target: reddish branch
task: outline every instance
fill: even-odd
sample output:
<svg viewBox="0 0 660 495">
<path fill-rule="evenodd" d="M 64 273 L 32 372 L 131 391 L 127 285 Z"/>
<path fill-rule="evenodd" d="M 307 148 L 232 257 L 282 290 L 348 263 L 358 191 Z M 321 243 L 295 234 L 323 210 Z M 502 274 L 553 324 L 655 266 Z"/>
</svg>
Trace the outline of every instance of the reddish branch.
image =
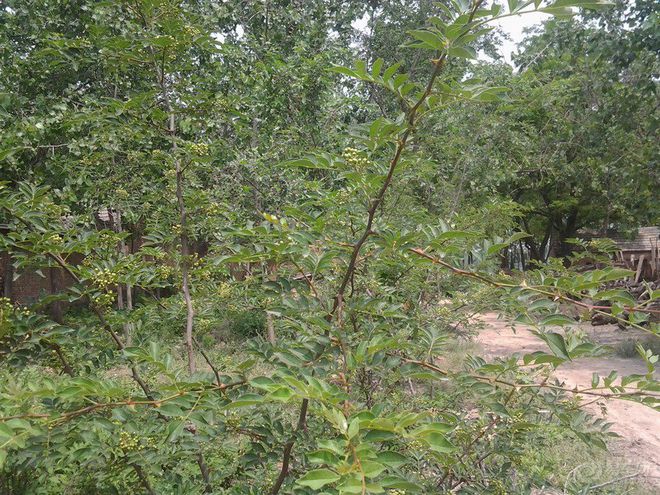
<svg viewBox="0 0 660 495">
<path fill-rule="evenodd" d="M 558 292 L 553 292 L 542 287 L 526 285 L 525 283 L 519 284 L 503 283 L 475 272 L 458 268 L 442 260 L 427 253 L 423 249 L 417 248 L 410 248 L 411 252 L 427 259 L 434 263 L 446 268 L 459 275 L 477 280 L 497 288 L 513 288 L 530 290 L 534 292 L 584 308 L 590 311 L 595 311 L 602 314 L 606 311 L 611 311 L 612 306 L 606 306 L 589 304 L 572 298 Z M 638 306 L 624 306 L 623 309 L 629 312 L 642 312 L 647 313 L 660 314 L 660 310 Z M 608 314 L 610 316 L 616 317 L 616 315 Z"/>
<path fill-rule="evenodd" d="M 513 382 L 493 377 L 474 374 L 467 374 L 466 376 L 480 381 L 512 387 L 516 389 L 529 388 L 537 389 L 544 388 L 560 391 L 576 395 L 588 395 L 608 399 L 625 399 L 631 397 L 641 396 L 656 397 L 660 398 L 660 393 L 648 391 L 627 391 L 615 393 L 603 393 L 596 391 L 599 388 L 590 388 L 578 389 L 577 387 L 569 388 L 558 385 L 548 384 L 546 380 L 540 383 L 525 383 Z M 434 364 L 423 361 L 408 359 L 404 359 L 405 363 L 415 364 L 419 366 L 424 367 L 445 376 L 449 375 L 449 372 L 438 367 Z M 604 389 L 607 387 L 602 387 L 599 389 Z M 624 388 L 620 386 L 616 388 Z"/>
<path fill-rule="evenodd" d="M 150 400 L 130 399 L 123 401 L 118 401 L 107 403 L 99 403 L 88 406 L 64 413 L 58 416 L 54 416 L 43 413 L 32 413 L 10 416 L 0 417 L 0 422 L 5 422 L 14 419 L 49 419 L 49 422 L 53 423 L 65 421 L 83 415 L 100 410 L 125 406 L 143 406 L 157 408 L 168 402 L 192 393 L 198 393 L 203 394 L 215 391 L 223 391 L 245 384 L 247 380 L 237 380 L 237 381 L 224 384 L 209 386 L 181 391 L 175 394 L 156 400 Z"/>
</svg>

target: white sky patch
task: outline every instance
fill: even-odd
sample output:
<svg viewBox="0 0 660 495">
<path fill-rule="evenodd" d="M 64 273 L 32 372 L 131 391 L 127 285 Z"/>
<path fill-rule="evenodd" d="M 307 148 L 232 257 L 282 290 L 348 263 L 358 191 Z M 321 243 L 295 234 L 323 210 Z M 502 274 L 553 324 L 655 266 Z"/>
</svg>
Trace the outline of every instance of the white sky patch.
<svg viewBox="0 0 660 495">
<path fill-rule="evenodd" d="M 500 28 L 511 37 L 511 40 L 504 40 L 499 50 L 506 62 L 512 65 L 512 59 L 511 55 L 516 51 L 518 45 L 524 38 L 524 29 L 535 25 L 539 25 L 546 20 L 552 15 L 536 12 L 510 17 L 505 17 L 494 22 L 490 25 Z M 352 22 L 352 27 L 356 30 L 366 33 L 369 16 L 366 12 L 363 17 Z M 479 53 L 479 58 L 488 59 L 483 53 Z"/>
<path fill-rule="evenodd" d="M 553 16 L 537 12 L 517 16 L 502 18 L 492 23 L 492 25 L 500 28 L 511 37 L 511 40 L 504 40 L 499 50 L 507 63 L 511 64 L 511 56 L 516 50 L 518 45 L 524 38 L 523 30 L 526 28 L 539 24 Z"/>
<path fill-rule="evenodd" d="M 508 64 L 512 65 L 512 55 L 517 49 L 518 45 L 524 38 L 524 30 L 529 27 L 540 24 L 552 16 L 548 14 L 534 12 L 500 19 L 489 25 L 500 28 L 511 37 L 511 40 L 504 40 L 499 49 L 500 53 Z M 369 14 L 365 13 L 362 18 L 354 20 L 351 25 L 356 30 L 366 34 L 369 18 Z M 240 40 L 244 34 L 244 30 L 242 26 L 238 25 L 236 29 L 237 36 Z M 224 36 L 219 33 L 212 33 L 212 36 L 220 43 L 224 42 Z M 489 60 L 489 58 L 481 52 L 478 55 L 480 59 Z M 352 48 L 357 48 L 357 42 L 352 42 Z"/>
</svg>

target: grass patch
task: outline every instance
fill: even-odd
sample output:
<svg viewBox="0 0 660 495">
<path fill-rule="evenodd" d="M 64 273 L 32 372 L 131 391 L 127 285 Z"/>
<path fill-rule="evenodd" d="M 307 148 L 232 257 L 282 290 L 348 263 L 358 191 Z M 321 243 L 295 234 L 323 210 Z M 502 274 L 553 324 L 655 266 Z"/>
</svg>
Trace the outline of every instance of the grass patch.
<svg viewBox="0 0 660 495">
<path fill-rule="evenodd" d="M 614 349 L 616 356 L 623 358 L 629 358 L 640 357 L 636 347 L 640 344 L 646 349 L 650 349 L 654 355 L 660 354 L 660 338 L 653 336 L 648 336 L 650 337 L 639 339 L 641 338 L 629 338 L 615 345 Z"/>
<path fill-rule="evenodd" d="M 538 442 L 535 448 L 532 441 L 519 467 L 520 480 L 533 480 L 536 490 L 532 489 L 531 493 L 542 494 L 588 495 L 644 495 L 654 493 L 653 488 L 646 483 L 642 475 L 637 475 L 640 471 L 639 466 L 628 463 L 622 459 L 613 455 L 612 451 L 595 450 L 557 428 L 549 427 L 550 433 Z M 529 487 L 518 486 L 514 493 L 519 494 L 530 493 Z"/>
</svg>

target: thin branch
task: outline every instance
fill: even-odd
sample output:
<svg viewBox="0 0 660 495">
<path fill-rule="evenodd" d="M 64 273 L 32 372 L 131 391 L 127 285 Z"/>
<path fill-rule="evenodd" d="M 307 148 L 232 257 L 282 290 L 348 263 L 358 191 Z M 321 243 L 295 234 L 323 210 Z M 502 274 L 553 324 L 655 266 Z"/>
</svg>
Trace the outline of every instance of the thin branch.
<svg viewBox="0 0 660 495">
<path fill-rule="evenodd" d="M 0 422 L 5 422 L 14 419 L 48 419 L 50 423 L 58 423 L 100 410 L 125 406 L 143 406 L 157 408 L 168 402 L 184 396 L 191 393 L 199 393 L 202 395 L 209 392 L 218 391 L 223 392 L 232 388 L 243 385 L 248 382 L 244 379 L 224 384 L 208 386 L 181 391 L 166 397 L 156 400 L 148 400 L 132 399 L 107 403 L 97 403 L 55 416 L 43 413 L 31 413 L 0 417 Z"/>
<path fill-rule="evenodd" d="M 285 445 L 284 449 L 281 469 L 278 477 L 270 491 L 270 495 L 276 495 L 279 491 L 288 473 L 291 456 L 296 439 L 297 433 L 303 429 L 305 425 L 306 418 L 309 402 L 309 400 L 305 398 L 302 402 L 299 415 L 297 426 L 294 432 L 287 443 Z"/>
<path fill-rule="evenodd" d="M 641 473 L 642 472 L 637 472 L 630 475 L 628 475 L 615 479 L 599 484 L 590 486 L 586 491 L 589 492 L 589 491 L 605 487 L 606 486 L 630 479 L 632 479 L 640 475 Z"/>
<path fill-rule="evenodd" d="M 468 377 L 481 381 L 493 384 L 499 384 L 518 389 L 527 388 L 546 388 L 576 395 L 588 395 L 608 399 L 625 399 L 633 397 L 655 397 L 660 398 L 660 393 L 649 391 L 639 391 L 639 390 L 614 393 L 606 393 L 596 392 L 599 390 L 610 389 L 607 387 L 578 389 L 578 387 L 570 388 L 558 385 L 549 384 L 545 381 L 539 383 L 513 382 L 493 377 L 475 374 L 467 374 Z M 409 359 L 403 359 L 404 362 L 421 366 L 436 372 L 444 376 L 448 376 L 449 372 L 425 361 Z M 616 387 L 625 389 L 623 387 Z"/>
</svg>

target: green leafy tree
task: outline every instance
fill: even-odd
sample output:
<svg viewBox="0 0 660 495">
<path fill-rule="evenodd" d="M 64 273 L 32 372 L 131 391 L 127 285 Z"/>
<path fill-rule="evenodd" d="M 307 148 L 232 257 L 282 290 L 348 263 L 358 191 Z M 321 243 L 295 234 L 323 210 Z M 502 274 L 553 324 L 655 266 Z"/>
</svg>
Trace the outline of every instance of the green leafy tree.
<svg viewBox="0 0 660 495">
<path fill-rule="evenodd" d="M 145 199 L 144 242 L 133 254 L 117 247 L 127 234 L 91 226 L 85 204 L 52 183 L 37 185 L 11 177 L 0 192 L 1 250 L 10 252 L 17 269 L 57 268 L 71 278 L 71 286 L 26 308 L 1 300 L 0 462 L 4 478 L 22 491 L 100 493 L 401 493 L 434 493 L 467 487 L 480 493 L 517 489 L 509 473 L 523 462 L 526 445 L 550 423 L 595 447 L 606 446 L 607 426 L 583 412 L 576 396 L 630 400 L 658 408 L 653 352 L 639 347 L 649 373 L 623 377 L 595 375 L 590 386 L 571 390 L 551 376 L 557 366 L 604 350 L 569 332 L 563 335 L 546 327 L 573 323 L 559 311 L 561 302 L 605 313 L 644 330 L 657 294 L 640 303 L 621 291 L 601 291 L 602 284 L 631 275 L 611 267 L 580 274 L 559 264 L 515 278 L 496 272 L 493 256 L 524 237 L 519 233 L 504 240 L 487 238 L 485 225 L 463 231 L 441 222 L 429 223 L 427 214 L 388 211 L 415 203 L 409 189 L 397 185 L 413 178 L 418 164 L 424 164 L 423 122 L 458 99 L 475 105 L 491 102 L 502 94 L 502 87 L 452 77 L 450 61 L 471 56 L 470 46 L 492 20 L 539 7 L 563 14 L 570 2 L 561 0 L 548 4 L 529 2 L 484 7 L 484 1 L 457 2 L 410 36 L 430 70 L 422 82 L 381 59 L 323 68 L 386 91 L 396 102 L 387 113 L 342 137 L 328 136 L 328 151 L 314 150 L 278 165 L 282 177 L 295 177 L 299 197 L 284 204 L 262 202 L 261 218 L 225 206 L 233 197 L 209 190 L 218 180 L 225 151 L 210 122 L 216 122 L 212 70 L 201 60 L 222 60 L 212 30 L 205 28 L 215 5 L 147 0 L 90 5 L 89 60 L 103 54 L 125 84 L 122 93 L 82 105 L 83 110 L 97 108 L 108 124 L 147 169 L 142 190 L 131 191 L 122 206 L 128 213 Z M 548 350 L 490 362 L 474 356 L 461 369 L 445 369 L 437 362 L 447 340 L 441 324 L 454 322 L 454 314 L 430 315 L 421 302 L 432 278 L 469 292 L 482 285 L 492 289 L 499 304 L 522 321 L 535 325 Z M 203 319 L 242 309 L 267 311 L 278 331 L 219 353 L 203 344 L 189 357 Z M 59 323 L 49 318 L 43 307 L 55 298 L 79 305 Z M 140 295 L 132 312 L 115 305 L 116 287 L 129 285 Z M 88 149 L 85 156 L 128 164 L 122 150 Z M 6 154 L 15 170 L 25 167 L 34 146 Z M 194 257 L 189 245 L 196 239 L 214 241 L 203 258 Z M 177 345 L 184 314 L 188 325 L 183 361 Z M 61 158 L 73 174 L 79 165 L 69 145 Z M 133 346 L 120 334 L 126 322 L 134 323 Z M 264 29 L 265 5 L 252 4 L 261 17 L 249 20 Z M 162 327 L 174 321 L 177 341 L 166 340 Z M 587 296 L 610 302 L 593 308 L 581 300 Z M 245 266 L 246 277 L 230 276 L 235 263 Z M 278 9 L 277 22 L 297 15 Z M 173 291 L 170 297 L 157 298 L 160 287 Z"/>
</svg>

